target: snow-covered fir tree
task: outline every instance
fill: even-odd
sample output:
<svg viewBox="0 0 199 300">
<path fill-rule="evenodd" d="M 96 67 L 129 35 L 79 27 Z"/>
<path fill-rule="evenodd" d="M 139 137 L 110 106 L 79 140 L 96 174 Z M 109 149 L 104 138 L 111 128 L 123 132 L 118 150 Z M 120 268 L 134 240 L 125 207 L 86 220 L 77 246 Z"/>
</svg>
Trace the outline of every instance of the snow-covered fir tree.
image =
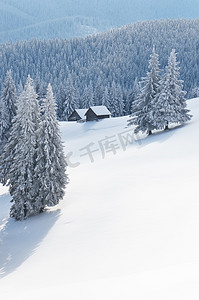
<svg viewBox="0 0 199 300">
<path fill-rule="evenodd" d="M 39 101 L 40 100 L 44 98 L 46 94 L 46 90 L 47 88 L 46 83 L 41 80 L 38 74 L 37 73 L 36 79 L 35 77 L 34 84 L 35 92 L 37 93 Z"/>
<path fill-rule="evenodd" d="M 102 105 L 106 106 L 110 111 L 110 105 L 111 107 L 110 102 L 110 96 L 108 87 L 105 87 L 102 97 Z"/>
<path fill-rule="evenodd" d="M 56 106 L 53 94 L 51 85 L 49 84 L 47 92 L 46 98 L 43 99 L 41 106 L 41 119 L 37 133 L 38 138 L 37 145 L 37 154 L 35 172 L 37 176 L 37 180 L 39 187 L 40 191 L 35 200 L 34 205 L 34 211 L 40 212 L 47 206 L 53 206 L 58 204 L 60 199 L 62 199 L 64 194 L 64 189 L 67 182 L 66 169 L 66 163 L 63 151 L 63 146 L 61 140 L 59 126 L 56 116 Z"/>
<path fill-rule="evenodd" d="M 140 85 L 138 81 L 137 76 L 134 81 L 133 87 L 132 91 L 128 94 L 127 99 L 125 105 L 125 113 L 127 114 L 131 114 L 132 110 L 132 104 L 137 98 L 140 92 Z"/>
<path fill-rule="evenodd" d="M 2 99 L 0 102 L 0 141 L 1 145 L 0 148 L 0 152 L 4 151 L 3 150 L 3 148 L 7 140 L 8 135 L 10 127 L 9 120 L 9 113 L 5 103 Z"/>
<path fill-rule="evenodd" d="M 21 80 L 20 80 L 19 84 L 17 86 L 17 93 L 16 91 L 17 98 L 23 91 L 23 86 Z"/>
<path fill-rule="evenodd" d="M 151 56 L 150 54 L 149 67 L 149 72 L 147 73 L 147 77 L 143 78 L 142 83 L 141 81 L 142 86 L 141 90 L 136 100 L 132 103 L 132 107 L 131 118 L 128 122 L 129 125 L 136 125 L 135 133 L 142 132 L 146 132 L 150 135 L 155 128 L 154 125 L 153 108 L 152 104 L 153 100 L 157 95 L 159 89 L 160 83 L 160 77 L 159 72 L 160 74 L 159 65 L 158 54 L 155 53 L 155 49 L 154 47 Z"/>
<path fill-rule="evenodd" d="M 102 82 L 100 78 L 100 76 L 97 80 L 97 81 L 94 93 L 94 97 L 96 105 L 102 105 L 102 99 L 104 90 Z"/>
<path fill-rule="evenodd" d="M 182 124 L 190 120 L 191 116 L 187 113 L 190 111 L 186 108 L 185 91 L 183 91 L 183 81 L 179 79 L 180 74 L 179 71 L 180 70 L 179 66 L 179 62 L 177 62 L 175 49 L 173 49 L 168 60 L 168 66 L 166 67 L 166 71 L 163 77 L 160 82 L 159 92 L 155 98 L 152 102 L 152 108 L 154 127 L 157 129 L 168 129 L 169 123 L 175 123 Z"/>
<path fill-rule="evenodd" d="M 71 115 L 75 108 L 77 108 L 76 97 L 73 82 L 71 74 L 69 74 L 67 79 L 66 84 L 64 88 L 64 95 L 62 95 L 62 105 L 63 109 L 62 114 L 62 120 L 67 120 L 70 115 Z"/>
<path fill-rule="evenodd" d="M 75 107 L 77 108 L 81 108 L 81 99 L 78 86 L 77 85 L 76 83 L 74 86 L 74 97 Z"/>
<path fill-rule="evenodd" d="M 194 98 L 198 98 L 199 96 L 199 87 L 197 86 L 195 87 L 189 91 L 188 96 L 189 94 L 188 100 L 190 97 L 190 99 Z"/>
<path fill-rule="evenodd" d="M 109 84 L 109 109 L 113 118 L 114 117 L 116 116 L 117 97 L 116 89 L 116 85 L 115 82 L 114 80 L 110 86 Z"/>
<path fill-rule="evenodd" d="M 116 100 L 117 105 L 116 110 L 116 116 L 123 116 L 124 114 L 124 102 L 122 90 L 120 85 L 117 85 L 116 88 L 117 102 Z"/>
<path fill-rule="evenodd" d="M 17 220 L 22 220 L 35 213 L 34 208 L 34 202 L 39 193 L 39 188 L 35 171 L 36 148 L 37 142 L 37 131 L 39 122 L 40 114 L 37 96 L 34 89 L 32 80 L 29 75 L 24 90 L 17 101 L 17 113 L 13 120 L 13 123 L 9 138 L 1 158 L 1 182 L 9 185 L 9 189 L 12 199 L 13 204 L 9 215 Z"/>
<path fill-rule="evenodd" d="M 88 86 L 85 87 L 84 92 L 82 98 L 82 108 L 89 108 L 89 107 L 94 105 L 94 97 L 92 83 L 90 82 Z"/>
<path fill-rule="evenodd" d="M 65 100 L 65 87 L 64 89 L 65 85 L 62 83 L 60 83 L 60 87 L 58 92 L 57 95 L 56 99 L 57 103 L 57 114 L 58 120 L 63 121 L 67 120 L 66 119 L 66 118 L 67 117 L 63 116 L 63 113 L 64 109 L 63 104 Z"/>
<path fill-rule="evenodd" d="M 110 110 L 113 117 L 118 117 L 123 115 L 124 111 L 124 106 L 123 95 L 120 86 L 116 85 L 115 81 L 114 80 L 111 86 L 109 94 L 110 94 Z"/>
<path fill-rule="evenodd" d="M 66 163 L 63 151 L 63 146 L 61 141 L 58 123 L 56 116 L 56 107 L 51 86 L 48 86 L 47 95 L 43 100 L 41 104 L 41 110 L 38 101 L 38 96 L 35 91 L 32 79 L 28 76 L 24 91 L 17 100 L 17 113 L 13 120 L 13 124 L 8 141 L 0 158 L 1 159 L 0 178 L 1 183 L 9 185 L 9 190 L 12 197 L 13 204 L 9 215 L 17 220 L 23 220 L 30 216 L 42 212 L 45 206 L 51 206 L 56 205 L 63 196 L 64 192 L 64 188 L 67 182 L 67 177 L 65 173 L 66 167 Z"/>
<path fill-rule="evenodd" d="M 13 118 L 16 114 L 16 90 L 15 85 L 13 81 L 11 71 L 6 72 L 6 77 L 4 83 L 0 100 L 0 107 L 1 111 L 0 116 L 0 137 L 1 143 L 5 144 L 9 136 L 10 131 L 12 124 L 12 120 Z"/>
</svg>

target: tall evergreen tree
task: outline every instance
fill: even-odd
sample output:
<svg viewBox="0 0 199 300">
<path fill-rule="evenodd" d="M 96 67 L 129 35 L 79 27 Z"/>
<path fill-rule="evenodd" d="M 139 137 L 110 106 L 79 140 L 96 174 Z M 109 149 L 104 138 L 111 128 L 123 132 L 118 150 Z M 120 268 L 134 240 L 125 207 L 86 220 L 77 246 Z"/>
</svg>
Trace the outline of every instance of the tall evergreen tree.
<svg viewBox="0 0 199 300">
<path fill-rule="evenodd" d="M 23 86 L 21 80 L 20 80 L 19 84 L 17 86 L 17 93 L 16 91 L 17 98 L 23 91 Z"/>
<path fill-rule="evenodd" d="M 35 174 L 35 162 L 36 154 L 37 132 L 40 115 L 37 95 L 34 90 L 32 79 L 28 76 L 25 89 L 17 101 L 17 113 L 13 120 L 13 124 L 7 144 L 1 157 L 1 182 L 4 184 L 8 183 L 13 204 L 9 215 L 17 220 L 22 220 L 35 213 L 34 210 L 34 201 L 39 192 Z"/>
<path fill-rule="evenodd" d="M 125 113 L 127 114 L 131 114 L 132 111 L 132 107 L 134 100 L 135 102 L 140 92 L 140 85 L 138 81 L 137 76 L 134 81 L 133 87 L 132 91 L 128 94 L 126 103 L 125 108 Z"/>
<path fill-rule="evenodd" d="M 64 89 L 64 96 L 61 97 L 63 98 L 62 105 L 63 109 L 62 116 L 62 120 L 67 120 L 68 118 L 72 113 L 77 106 L 76 100 L 74 87 L 72 78 L 70 74 L 69 74 L 67 79 L 65 88 Z"/>
<path fill-rule="evenodd" d="M 82 108 L 89 108 L 89 107 L 94 105 L 94 100 L 93 89 L 91 81 L 88 86 L 85 87 L 84 92 L 82 98 Z"/>
<path fill-rule="evenodd" d="M 63 117 L 64 106 L 63 105 L 65 101 L 65 85 L 62 83 L 60 83 L 60 87 L 58 92 L 57 95 L 56 99 L 57 103 L 57 114 L 58 120 L 63 121 L 65 121 L 67 119 L 64 115 Z"/>
<path fill-rule="evenodd" d="M 38 74 L 37 73 L 35 80 L 34 79 L 34 84 L 35 92 L 36 92 L 38 96 L 38 100 L 40 100 L 44 98 L 46 94 L 46 88 L 47 88 L 45 83 L 41 80 Z"/>
<path fill-rule="evenodd" d="M 109 92 L 108 87 L 105 87 L 102 97 L 102 105 L 106 106 L 110 111 L 110 105 L 111 107 L 110 102 L 110 96 Z"/>
<path fill-rule="evenodd" d="M 124 102 L 122 90 L 120 85 L 117 85 L 116 88 L 116 94 L 117 96 L 116 100 L 115 104 L 116 102 L 116 107 L 115 112 L 116 110 L 116 115 L 117 117 L 125 115 L 124 114 Z"/>
<path fill-rule="evenodd" d="M 66 163 L 63 151 L 63 146 L 61 140 L 59 126 L 58 122 L 56 118 L 56 106 L 53 94 L 51 85 L 49 84 L 46 97 L 43 100 L 41 107 L 42 114 L 41 115 L 41 121 L 38 128 L 37 155 L 35 171 L 37 175 L 37 181 L 39 185 L 39 189 L 40 191 L 35 201 L 34 206 L 35 206 L 34 211 L 41 211 L 47 206 L 53 206 L 59 203 L 59 200 L 63 198 L 64 193 L 64 189 L 67 182 L 66 169 Z"/>
<path fill-rule="evenodd" d="M 116 111 L 117 107 L 117 98 L 116 85 L 114 80 L 111 85 L 109 87 L 109 109 L 111 113 L 112 116 L 115 117 L 116 117 L 117 113 Z"/>
<path fill-rule="evenodd" d="M 120 86 L 116 85 L 115 81 L 114 80 L 110 89 L 110 109 L 112 116 L 117 117 L 122 116 L 124 112 L 124 104 L 122 91 Z"/>
<path fill-rule="evenodd" d="M 152 102 L 153 100 L 157 95 L 160 83 L 160 75 L 158 55 L 155 53 L 155 49 L 154 47 L 151 56 L 150 54 L 149 66 L 149 70 L 151 70 L 147 73 L 147 77 L 143 78 L 142 82 L 141 83 L 143 86 L 136 100 L 136 101 L 133 102 L 132 107 L 131 119 L 129 121 L 129 125 L 136 125 L 135 133 L 140 132 L 138 131 L 146 132 L 150 135 L 151 134 L 153 129 L 155 129 L 154 124 L 152 106 Z"/>
<path fill-rule="evenodd" d="M 98 77 L 94 93 L 94 97 L 96 105 L 102 105 L 103 89 L 103 85 L 101 80 L 100 77 Z"/>
<path fill-rule="evenodd" d="M 179 63 L 176 59 L 176 53 L 174 49 L 173 49 L 168 60 L 168 66 L 166 67 L 166 71 L 160 83 L 159 92 L 152 103 L 153 110 L 152 108 L 153 115 L 154 125 L 156 129 L 168 129 L 169 123 L 176 123 L 181 124 L 185 122 L 190 120 L 191 116 L 187 113 L 190 111 L 186 109 L 186 101 L 184 97 L 186 93 L 183 89 L 183 81 L 178 79 L 180 75 L 179 70 Z"/>
<path fill-rule="evenodd" d="M 75 107 L 77 108 L 81 108 L 81 101 L 79 89 L 76 83 L 74 86 L 74 97 Z"/>
<path fill-rule="evenodd" d="M 13 81 L 11 71 L 8 71 L 5 79 L 0 100 L 1 115 L 0 116 L 0 138 L 2 143 L 4 144 L 7 140 L 9 136 L 10 131 L 12 124 L 12 120 L 13 118 L 16 114 L 16 90 L 15 85 Z"/>
</svg>

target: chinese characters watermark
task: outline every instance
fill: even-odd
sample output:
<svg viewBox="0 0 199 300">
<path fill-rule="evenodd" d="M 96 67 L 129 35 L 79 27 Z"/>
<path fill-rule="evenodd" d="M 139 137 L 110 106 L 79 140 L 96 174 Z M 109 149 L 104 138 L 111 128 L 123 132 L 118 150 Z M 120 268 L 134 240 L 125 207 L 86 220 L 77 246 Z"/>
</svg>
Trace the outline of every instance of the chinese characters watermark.
<svg viewBox="0 0 199 300">
<path fill-rule="evenodd" d="M 88 160 L 92 163 L 94 163 L 95 159 L 95 153 L 97 152 L 101 154 L 101 158 L 104 160 L 108 153 L 113 153 L 111 154 L 116 155 L 118 150 L 121 149 L 126 152 L 128 146 L 133 144 L 133 143 L 137 142 L 141 145 L 141 140 L 139 139 L 135 139 L 134 132 L 132 129 L 130 129 L 111 136 L 106 136 L 102 139 L 96 142 L 92 142 L 88 144 L 84 147 L 79 149 L 79 157 L 88 157 Z M 71 152 L 68 153 L 66 157 L 67 163 L 69 167 L 74 168 L 78 167 L 81 163 L 79 162 L 74 162 L 72 158 L 73 154 L 72 150 Z"/>
</svg>

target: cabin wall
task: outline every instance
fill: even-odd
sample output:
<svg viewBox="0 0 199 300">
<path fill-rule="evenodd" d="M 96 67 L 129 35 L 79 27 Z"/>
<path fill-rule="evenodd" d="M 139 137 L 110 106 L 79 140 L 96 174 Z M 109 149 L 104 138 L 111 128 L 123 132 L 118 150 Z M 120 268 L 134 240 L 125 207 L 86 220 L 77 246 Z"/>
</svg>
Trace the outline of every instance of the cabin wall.
<svg viewBox="0 0 199 300">
<path fill-rule="evenodd" d="M 98 120 L 98 118 L 96 114 L 90 109 L 89 109 L 86 114 L 86 121 L 89 121 Z"/>
<path fill-rule="evenodd" d="M 74 111 L 71 115 L 70 117 L 69 115 L 68 121 L 76 121 L 81 119 L 79 115 L 78 115 L 76 111 Z"/>
<path fill-rule="evenodd" d="M 110 115 L 101 115 L 103 116 L 98 116 L 98 119 L 101 119 L 110 118 Z"/>
</svg>

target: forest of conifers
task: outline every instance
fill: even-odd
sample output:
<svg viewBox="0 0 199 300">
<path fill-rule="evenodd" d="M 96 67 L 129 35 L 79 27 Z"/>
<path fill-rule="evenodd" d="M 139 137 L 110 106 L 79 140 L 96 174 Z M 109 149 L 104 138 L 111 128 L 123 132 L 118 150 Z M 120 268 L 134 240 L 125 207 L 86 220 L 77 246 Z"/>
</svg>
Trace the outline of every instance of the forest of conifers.
<svg viewBox="0 0 199 300">
<path fill-rule="evenodd" d="M 180 67 L 181 79 L 184 80 L 184 88 L 188 93 L 188 98 L 192 89 L 199 85 L 199 19 L 194 20 L 174 20 L 144 21 L 135 23 L 124 27 L 120 29 L 114 29 L 108 32 L 87 37 L 87 38 L 67 40 L 63 39 L 57 39 L 46 41 L 41 41 L 36 39 L 25 42 L 18 42 L 14 44 L 0 44 L 0 89 L 1 89 L 7 70 L 11 69 L 13 78 L 17 87 L 25 83 L 28 73 L 37 82 L 44 87 L 51 82 L 56 99 L 59 98 L 65 86 L 69 73 L 71 76 L 75 87 L 81 96 L 87 86 L 92 85 L 93 91 L 99 86 L 104 88 L 111 86 L 114 81 L 117 84 L 125 95 L 129 94 L 133 88 L 133 84 L 136 78 L 140 80 L 142 76 L 146 75 L 149 57 L 154 46 L 159 55 L 160 63 L 160 68 L 164 68 L 167 63 L 169 55 L 172 49 L 176 49 L 177 54 L 177 58 L 180 63 Z"/>
</svg>

